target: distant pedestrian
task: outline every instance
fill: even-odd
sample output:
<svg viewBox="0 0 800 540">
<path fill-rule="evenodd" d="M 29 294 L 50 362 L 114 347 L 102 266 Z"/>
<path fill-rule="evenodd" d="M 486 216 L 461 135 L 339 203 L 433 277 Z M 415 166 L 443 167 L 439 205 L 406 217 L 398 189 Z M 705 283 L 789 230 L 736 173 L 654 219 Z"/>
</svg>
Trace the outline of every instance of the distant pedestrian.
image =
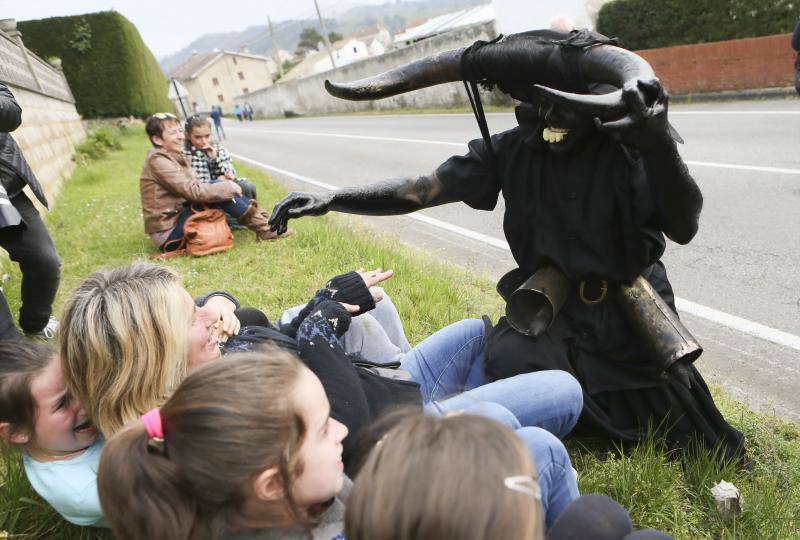
<svg viewBox="0 0 800 540">
<path fill-rule="evenodd" d="M 236 104 L 234 109 L 234 113 L 238 121 L 243 121 L 243 112 L 242 107 L 238 104 Z"/>
<path fill-rule="evenodd" d="M 253 115 L 254 111 L 252 107 L 249 103 L 246 102 L 243 109 L 244 111 L 245 118 L 250 121 L 253 121 Z"/>
<path fill-rule="evenodd" d="M 213 121 L 218 141 L 225 139 L 225 135 L 224 130 L 222 126 L 222 112 L 220 107 L 212 105 L 210 115 Z"/>
<path fill-rule="evenodd" d="M 791 43 L 793 49 L 798 52 L 795 62 L 795 86 L 796 90 L 800 95 L 800 21 L 798 21 L 795 27 Z"/>
</svg>

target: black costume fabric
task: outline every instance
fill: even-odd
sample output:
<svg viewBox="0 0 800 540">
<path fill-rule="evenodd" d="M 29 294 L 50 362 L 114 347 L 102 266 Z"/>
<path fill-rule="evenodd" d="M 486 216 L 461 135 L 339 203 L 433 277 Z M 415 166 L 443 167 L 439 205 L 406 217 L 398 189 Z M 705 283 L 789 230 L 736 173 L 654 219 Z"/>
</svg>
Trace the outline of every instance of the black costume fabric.
<svg viewBox="0 0 800 540">
<path fill-rule="evenodd" d="M 422 407 L 422 397 L 419 385 L 414 382 L 383 377 L 364 365 L 360 357 L 352 357 L 346 353 L 339 340 L 349 327 L 351 316 L 338 302 L 361 306 L 360 314 L 375 307 L 372 297 L 362 278 L 355 271 L 331 279 L 312 299 L 291 323 L 280 328 L 259 325 L 243 326 L 238 334 L 229 338 L 222 348 L 223 354 L 252 351 L 266 344 L 284 349 L 299 357 L 321 381 L 331 405 L 331 416 L 345 425 L 350 432 L 343 442 L 343 460 L 346 472 L 350 473 L 351 460 L 357 452 L 358 433 L 381 415 L 395 407 Z M 196 305 L 203 306 L 211 296 L 223 296 L 235 303 L 237 315 L 246 310 L 247 322 L 259 321 L 254 308 L 242 308 L 235 297 L 223 291 L 216 291 L 195 299 Z"/>
<path fill-rule="evenodd" d="M 714 404 L 704 380 L 694 367 L 690 367 L 691 390 L 664 376 L 642 359 L 644 348 L 625 319 L 619 306 L 610 298 L 591 306 L 579 299 L 577 282 L 607 280 L 610 287 L 643 275 L 675 311 L 673 292 L 660 258 L 665 248 L 664 238 L 653 218 L 654 203 L 642 162 L 635 152 L 600 134 L 568 153 L 553 153 L 541 142 L 541 126 L 528 124 L 523 114 L 521 126 L 492 137 L 498 179 L 493 183 L 483 140 L 471 141 L 468 155 L 451 157 L 435 171 L 447 190 L 475 209 L 493 210 L 501 192 L 505 202 L 504 231 L 513 255 L 522 272 L 529 276 L 546 264 L 557 266 L 574 284 L 569 297 L 547 334 L 536 340 L 515 332 L 502 317 L 491 334 L 485 360 L 487 375 L 491 380 L 539 370 L 562 369 L 576 376 L 584 390 L 584 408 L 578 428 L 631 442 L 640 440 L 650 422 L 667 429 L 667 442 L 673 447 L 686 447 L 694 436 L 709 446 L 720 445 L 727 457 L 739 456 L 743 451 L 743 436 L 726 422 Z"/>
</svg>

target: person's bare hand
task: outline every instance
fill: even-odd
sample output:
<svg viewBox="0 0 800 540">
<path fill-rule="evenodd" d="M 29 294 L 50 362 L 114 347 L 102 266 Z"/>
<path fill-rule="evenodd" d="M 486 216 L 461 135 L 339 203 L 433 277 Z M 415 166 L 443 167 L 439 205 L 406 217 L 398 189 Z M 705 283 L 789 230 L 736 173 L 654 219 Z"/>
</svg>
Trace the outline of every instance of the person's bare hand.
<svg viewBox="0 0 800 540">
<path fill-rule="evenodd" d="M 354 314 L 359 312 L 360 308 L 359 306 L 346 303 L 342 302 L 340 302 L 340 306 L 341 304 L 348 312 L 349 313 Z"/>
<path fill-rule="evenodd" d="M 228 171 L 224 174 L 224 178 L 228 180 L 235 180 L 236 178 L 236 174 L 232 171 Z"/>
<path fill-rule="evenodd" d="M 384 298 L 384 294 L 382 290 L 375 288 L 376 285 L 391 278 L 393 275 L 393 270 L 390 269 L 385 271 L 379 268 L 373 270 L 365 271 L 363 267 L 355 271 L 360 275 L 369 289 L 376 304 Z"/>
<path fill-rule="evenodd" d="M 219 340 L 223 342 L 229 337 L 238 333 L 241 327 L 241 323 L 234 313 L 236 308 L 235 304 L 227 298 L 223 296 L 212 296 L 205 302 L 205 307 L 213 310 L 216 314 L 218 318 L 217 326 L 219 334 Z"/>
<path fill-rule="evenodd" d="M 234 182 L 228 181 L 223 182 L 226 184 L 231 198 L 239 197 L 243 194 L 240 186 Z"/>
<path fill-rule="evenodd" d="M 217 157 L 217 153 L 216 148 L 212 145 L 202 149 L 208 157 L 212 157 L 213 158 Z"/>
</svg>

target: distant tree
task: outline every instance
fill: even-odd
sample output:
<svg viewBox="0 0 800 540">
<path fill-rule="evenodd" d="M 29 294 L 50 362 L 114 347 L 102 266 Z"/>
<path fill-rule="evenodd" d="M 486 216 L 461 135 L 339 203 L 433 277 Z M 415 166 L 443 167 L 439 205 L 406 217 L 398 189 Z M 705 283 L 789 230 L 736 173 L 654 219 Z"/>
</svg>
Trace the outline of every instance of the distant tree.
<svg viewBox="0 0 800 540">
<path fill-rule="evenodd" d="M 343 39 L 342 35 L 336 32 L 333 31 L 328 34 L 328 38 L 331 43 L 333 43 Z"/>
<path fill-rule="evenodd" d="M 322 36 L 314 27 L 306 27 L 301 31 L 297 47 L 296 54 L 302 55 L 311 50 L 316 50 L 318 44 L 324 40 Z"/>
</svg>

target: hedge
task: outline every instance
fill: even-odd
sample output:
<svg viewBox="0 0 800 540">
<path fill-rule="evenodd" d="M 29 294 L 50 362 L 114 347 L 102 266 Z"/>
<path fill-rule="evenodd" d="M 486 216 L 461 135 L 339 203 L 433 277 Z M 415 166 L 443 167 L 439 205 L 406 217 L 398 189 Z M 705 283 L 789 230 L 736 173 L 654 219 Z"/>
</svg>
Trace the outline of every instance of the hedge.
<svg viewBox="0 0 800 540">
<path fill-rule="evenodd" d="M 75 98 L 77 111 L 85 117 L 145 116 L 157 111 L 174 111 L 174 106 L 167 96 L 167 84 L 163 72 L 134 25 L 122 15 L 112 10 L 90 14 L 19 22 L 18 26 L 26 46 L 42 58 L 59 57 L 66 77 Z"/>
<path fill-rule="evenodd" d="M 619 37 L 624 47 L 634 50 L 762 36 L 792 32 L 800 14 L 800 0 L 664 0 L 657 2 L 650 0 L 616 0 L 604 5 L 598 14 L 597 30 L 604 35 Z"/>
</svg>

